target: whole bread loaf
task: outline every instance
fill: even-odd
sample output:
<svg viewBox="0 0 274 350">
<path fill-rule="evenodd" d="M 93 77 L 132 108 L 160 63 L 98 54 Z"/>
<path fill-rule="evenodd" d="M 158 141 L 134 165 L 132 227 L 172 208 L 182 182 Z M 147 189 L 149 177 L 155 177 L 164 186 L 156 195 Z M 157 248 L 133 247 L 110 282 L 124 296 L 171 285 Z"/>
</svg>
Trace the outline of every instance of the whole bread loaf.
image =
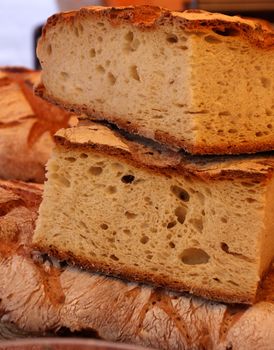
<svg viewBox="0 0 274 350">
<path fill-rule="evenodd" d="M 123 129 L 142 135 L 173 147 L 183 148 L 193 154 L 215 154 L 248 153 L 274 149 L 274 32 L 255 21 L 200 11 L 172 12 L 157 7 L 141 6 L 124 8 L 88 7 L 76 12 L 63 13 L 55 15 L 49 19 L 38 46 L 38 55 L 43 69 L 42 84 L 37 89 L 37 93 L 69 109 L 86 113 L 91 118 L 103 119 L 113 122 Z"/>
<path fill-rule="evenodd" d="M 56 135 L 57 146 L 48 164 L 48 179 L 33 241 L 36 248 L 62 259 L 66 259 L 90 269 L 124 277 L 130 280 L 144 281 L 181 291 L 185 290 L 213 299 L 234 302 L 252 303 L 255 299 L 258 284 L 274 258 L 274 224 L 273 220 L 274 204 L 274 155 L 215 157 L 193 157 L 170 151 L 146 140 L 130 141 L 130 135 L 122 135 L 100 124 L 87 123 L 87 125 L 58 131 Z"/>
<path fill-rule="evenodd" d="M 60 128 L 68 126 L 71 115 L 63 110 L 44 101 L 33 94 L 33 85 L 39 81 L 40 77 L 40 72 L 17 67 L 2 67 L 0 70 L 0 178 L 5 179 L 15 179 L 27 181 L 43 182 L 45 178 L 45 165 L 50 155 L 53 145 L 52 135 Z"/>
<path fill-rule="evenodd" d="M 0 181 L 1 200 L 0 205 L 1 216 L 0 265 L 1 281 L 0 285 L 1 309 L 0 334 L 5 337 L 49 334 L 49 332 L 61 335 L 67 330 L 79 335 L 84 334 L 107 340 L 137 344 L 157 349 L 167 349 L 174 350 L 195 349 L 220 350 L 235 349 L 239 350 L 254 349 L 272 350 L 274 342 L 274 296 L 273 292 L 274 275 L 272 271 L 265 280 L 258 296 L 258 303 L 251 307 L 220 304 L 214 303 L 186 294 L 177 294 L 132 283 L 126 283 L 120 280 L 89 273 L 79 269 L 69 267 L 64 264 L 39 253 L 33 250 L 30 245 L 34 224 L 42 194 L 42 186 L 28 184 Z M 14 325 L 22 330 L 13 334 Z"/>
</svg>

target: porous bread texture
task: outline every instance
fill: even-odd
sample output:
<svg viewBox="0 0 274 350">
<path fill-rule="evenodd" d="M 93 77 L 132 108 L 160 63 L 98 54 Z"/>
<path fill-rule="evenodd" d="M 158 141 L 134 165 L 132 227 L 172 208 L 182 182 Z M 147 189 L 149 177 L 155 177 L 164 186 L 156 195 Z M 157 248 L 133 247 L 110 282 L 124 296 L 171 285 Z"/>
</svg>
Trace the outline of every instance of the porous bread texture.
<svg viewBox="0 0 274 350">
<path fill-rule="evenodd" d="M 38 46 L 38 54 L 43 70 L 42 80 L 43 84 L 36 92 L 47 98 L 68 108 L 88 114 L 90 118 L 106 119 L 129 131 L 140 134 L 173 147 L 183 148 L 191 153 L 204 154 L 250 153 L 258 151 L 274 149 L 274 36 L 273 32 L 264 30 L 258 23 L 238 18 L 203 12 L 188 12 L 178 13 L 154 7 L 119 8 L 118 9 L 87 8 L 80 11 L 57 15 L 49 19 Z"/>
<path fill-rule="evenodd" d="M 186 290 L 213 299 L 231 302 L 252 303 L 255 299 L 258 283 L 269 266 L 274 255 L 273 197 L 274 193 L 273 166 L 273 157 L 231 157 L 225 161 L 205 158 L 199 160 L 181 156 L 172 152 L 141 145 L 120 136 L 104 126 L 92 125 L 59 131 L 56 136 L 58 144 L 48 165 L 48 178 L 33 240 L 34 246 L 40 250 L 90 269 L 134 280 L 143 281 L 181 291 Z"/>
</svg>

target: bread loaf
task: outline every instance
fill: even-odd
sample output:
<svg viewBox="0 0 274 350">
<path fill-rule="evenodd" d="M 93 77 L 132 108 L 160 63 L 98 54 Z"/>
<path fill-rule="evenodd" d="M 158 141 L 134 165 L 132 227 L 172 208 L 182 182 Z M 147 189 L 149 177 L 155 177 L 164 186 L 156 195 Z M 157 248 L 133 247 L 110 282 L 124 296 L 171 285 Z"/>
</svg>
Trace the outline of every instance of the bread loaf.
<svg viewBox="0 0 274 350">
<path fill-rule="evenodd" d="M 69 267 L 32 250 L 29 244 L 31 238 L 42 187 L 8 182 L 0 182 L 1 196 L 0 211 L 1 231 L 0 250 L 0 273 L 1 277 L 0 290 L 1 303 L 0 307 L 1 329 L 11 323 L 20 328 L 21 332 L 16 331 L 16 336 L 31 334 L 40 335 L 52 333 L 59 335 L 67 331 L 93 336 L 108 340 L 138 344 L 152 348 L 173 350 L 194 349 L 220 350 L 235 349 L 239 350 L 254 349 L 272 350 L 274 342 L 274 296 L 273 292 L 274 280 L 274 272 L 269 274 L 260 291 L 258 303 L 251 307 L 220 304 L 210 302 L 185 294 L 177 294 L 158 289 L 150 288 L 133 283 L 125 283 L 120 280 L 89 273 L 79 269 Z M 6 337 L 13 335 L 3 331 Z M 10 206 L 12 196 L 14 205 Z"/>
<path fill-rule="evenodd" d="M 39 98 L 33 94 L 33 85 L 39 81 L 40 77 L 40 72 L 16 67 L 10 68 L 0 68 L 0 178 L 7 179 L 15 179 L 38 182 L 43 182 L 45 177 L 45 165 L 50 155 L 53 145 L 52 135 L 60 128 L 68 126 L 71 115 L 57 107 L 53 106 Z"/>
<path fill-rule="evenodd" d="M 139 7 L 117 8 L 89 7 L 76 12 L 62 13 L 51 17 L 44 29 L 37 51 L 43 69 L 42 84 L 37 89 L 37 93 L 72 110 L 84 112 L 90 117 L 109 121 L 128 131 L 142 135 L 173 147 L 183 148 L 193 154 L 215 154 L 248 153 L 274 149 L 274 64 L 274 32 L 255 21 L 198 11 L 174 12 L 150 6 Z"/>
<path fill-rule="evenodd" d="M 252 303 L 255 298 L 258 284 L 269 267 L 274 255 L 273 197 L 274 193 L 274 154 L 243 157 L 192 157 L 159 148 L 155 145 L 132 141 L 104 126 L 91 123 L 89 125 L 58 131 L 56 135 L 57 146 L 48 165 L 48 178 L 33 243 L 39 249 L 62 259 L 67 259 L 84 267 L 138 281 L 149 282 L 176 290 L 185 290 L 213 299 L 234 302 Z"/>
</svg>

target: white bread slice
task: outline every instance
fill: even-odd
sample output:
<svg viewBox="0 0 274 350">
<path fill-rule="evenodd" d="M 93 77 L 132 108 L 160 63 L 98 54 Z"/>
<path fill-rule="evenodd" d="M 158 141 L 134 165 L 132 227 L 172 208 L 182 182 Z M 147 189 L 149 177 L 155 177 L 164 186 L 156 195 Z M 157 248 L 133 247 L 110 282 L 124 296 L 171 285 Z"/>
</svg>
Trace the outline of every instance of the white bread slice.
<svg viewBox="0 0 274 350">
<path fill-rule="evenodd" d="M 198 11 L 180 13 L 149 6 L 125 8 L 106 8 L 96 7 L 84 8 L 77 12 L 63 13 L 51 17 L 45 27 L 37 51 L 43 70 L 42 83 L 37 93 L 70 109 L 86 113 L 92 118 L 104 119 L 112 122 L 124 129 L 175 147 L 183 148 L 193 154 L 215 154 L 248 153 L 274 149 L 274 33 L 257 23 L 250 20 Z"/>
<path fill-rule="evenodd" d="M 48 177 L 33 242 L 35 247 L 62 259 L 67 259 L 84 267 L 138 281 L 144 281 L 181 291 L 185 290 L 210 298 L 224 301 L 250 303 L 254 301 L 258 285 L 274 256 L 274 224 L 273 220 L 274 204 L 274 156 L 259 156 L 219 158 L 209 157 L 190 157 L 153 146 L 147 146 L 130 140 L 104 126 L 91 123 L 89 125 L 59 131 L 56 135 L 57 146 L 48 165 Z"/>
</svg>

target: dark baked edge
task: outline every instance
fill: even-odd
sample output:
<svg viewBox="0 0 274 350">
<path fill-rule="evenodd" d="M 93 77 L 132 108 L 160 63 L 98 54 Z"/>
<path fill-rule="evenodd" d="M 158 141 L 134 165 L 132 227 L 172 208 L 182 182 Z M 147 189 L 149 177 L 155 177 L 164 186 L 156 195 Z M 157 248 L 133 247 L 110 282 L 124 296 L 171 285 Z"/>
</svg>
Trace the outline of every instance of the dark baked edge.
<svg viewBox="0 0 274 350">
<path fill-rule="evenodd" d="M 237 35 L 250 42 L 254 46 L 265 49 L 274 49 L 274 31 L 266 27 L 261 25 L 258 21 L 254 21 L 254 28 L 248 24 L 237 21 L 237 17 L 231 22 L 214 18 L 214 14 L 212 14 L 212 19 L 187 19 L 180 17 L 178 12 L 173 12 L 169 10 L 155 6 L 143 5 L 144 6 L 114 7 L 89 7 L 83 8 L 78 11 L 74 11 L 56 14 L 49 18 L 44 28 L 41 40 L 46 36 L 48 30 L 55 26 L 59 22 L 63 22 L 72 23 L 82 17 L 95 16 L 99 18 L 107 19 L 112 25 L 116 26 L 122 23 L 130 24 L 137 27 L 142 30 L 150 30 L 164 23 L 176 23 L 181 26 L 182 30 L 191 31 L 214 31 L 220 33 L 231 32 L 234 36 Z M 206 11 L 197 10 L 188 10 L 185 12 L 202 13 Z"/>
<path fill-rule="evenodd" d="M 254 295 L 250 295 L 246 293 L 224 293 L 217 291 L 208 289 L 205 284 L 205 288 L 196 287 L 181 283 L 177 283 L 173 280 L 166 277 L 162 278 L 152 273 L 143 273 L 135 269 L 124 267 L 115 267 L 96 261 L 91 262 L 91 261 L 75 255 L 71 252 L 63 251 L 51 245 L 45 245 L 37 243 L 33 243 L 31 247 L 35 250 L 41 251 L 59 260 L 68 262 L 71 265 L 76 266 L 94 273 L 102 273 L 108 276 L 120 278 L 125 281 L 143 283 L 157 287 L 165 288 L 172 291 L 179 292 L 185 292 L 203 297 L 210 300 L 226 303 L 246 304 L 250 305 L 256 302 L 256 291 Z M 256 287 L 259 288 L 259 282 Z"/>
</svg>

